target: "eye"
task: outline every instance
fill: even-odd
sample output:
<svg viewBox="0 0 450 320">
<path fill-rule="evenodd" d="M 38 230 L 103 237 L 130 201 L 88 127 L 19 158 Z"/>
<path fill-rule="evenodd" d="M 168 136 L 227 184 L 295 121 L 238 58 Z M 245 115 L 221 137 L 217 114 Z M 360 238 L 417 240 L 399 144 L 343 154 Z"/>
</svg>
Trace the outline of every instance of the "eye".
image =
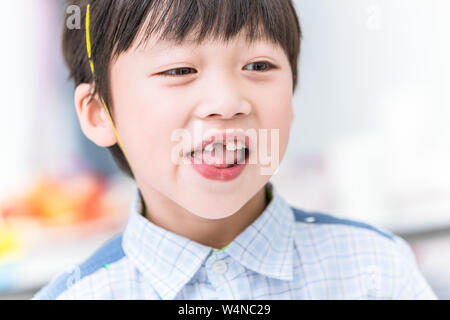
<svg viewBox="0 0 450 320">
<path fill-rule="evenodd" d="M 159 75 L 164 76 L 170 76 L 177 77 L 185 75 L 191 73 L 188 71 L 192 70 L 196 71 L 195 70 L 191 68 L 177 68 L 179 69 L 175 69 L 169 70 L 165 72 L 159 74 Z"/>
<path fill-rule="evenodd" d="M 159 74 L 159 75 L 163 76 L 180 77 L 185 76 L 183 75 L 188 75 L 193 72 L 189 72 L 191 71 L 195 71 L 192 73 L 197 73 L 195 69 L 186 67 L 185 68 L 181 68 L 169 70 Z M 253 66 L 257 67 L 252 69 L 255 71 L 264 72 L 268 71 L 272 69 L 276 69 L 277 67 L 271 63 L 266 61 L 262 61 L 260 62 L 256 62 L 248 64 L 247 66 Z"/>
<path fill-rule="evenodd" d="M 255 66 L 257 67 L 253 69 L 254 71 L 265 72 L 272 69 L 276 69 L 276 66 L 272 64 L 269 62 L 262 61 L 260 62 L 256 62 L 248 64 L 247 66 Z"/>
</svg>

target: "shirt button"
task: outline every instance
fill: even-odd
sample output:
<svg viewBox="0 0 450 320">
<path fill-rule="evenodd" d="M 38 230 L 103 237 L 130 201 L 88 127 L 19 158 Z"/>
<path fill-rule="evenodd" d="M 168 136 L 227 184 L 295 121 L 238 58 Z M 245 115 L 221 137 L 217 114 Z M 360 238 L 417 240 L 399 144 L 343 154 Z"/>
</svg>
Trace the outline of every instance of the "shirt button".
<svg viewBox="0 0 450 320">
<path fill-rule="evenodd" d="M 304 221 L 308 223 L 312 223 L 315 222 L 315 218 L 313 217 L 306 217 Z"/>
<path fill-rule="evenodd" d="M 223 260 L 216 260 L 212 265 L 212 269 L 215 273 L 220 274 L 224 274 L 227 270 L 227 263 Z"/>
</svg>

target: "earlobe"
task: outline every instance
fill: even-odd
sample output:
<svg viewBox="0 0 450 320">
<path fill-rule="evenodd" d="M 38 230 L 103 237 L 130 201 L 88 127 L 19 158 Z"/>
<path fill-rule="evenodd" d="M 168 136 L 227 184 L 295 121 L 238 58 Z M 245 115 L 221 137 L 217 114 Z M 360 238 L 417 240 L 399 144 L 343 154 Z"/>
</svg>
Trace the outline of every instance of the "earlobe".
<svg viewBox="0 0 450 320">
<path fill-rule="evenodd" d="M 77 86 L 74 96 L 76 112 L 83 132 L 87 138 L 97 145 L 103 147 L 109 147 L 115 145 L 117 141 L 112 124 L 111 123 L 108 115 L 101 101 L 97 95 L 91 98 L 92 85 L 84 83 Z"/>
</svg>

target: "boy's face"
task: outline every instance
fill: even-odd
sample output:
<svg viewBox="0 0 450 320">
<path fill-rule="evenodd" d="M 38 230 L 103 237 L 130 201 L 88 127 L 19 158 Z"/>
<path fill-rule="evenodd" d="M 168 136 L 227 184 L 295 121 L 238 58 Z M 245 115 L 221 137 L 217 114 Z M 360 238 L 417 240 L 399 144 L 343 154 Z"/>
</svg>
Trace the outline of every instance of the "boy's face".
<svg viewBox="0 0 450 320">
<path fill-rule="evenodd" d="M 228 44 L 217 41 L 206 42 L 198 46 L 187 43 L 181 46 L 165 43 L 156 43 L 151 39 L 145 48 L 132 48 L 118 57 L 110 66 L 110 82 L 113 104 L 113 117 L 137 183 L 141 189 L 159 193 L 194 214 L 209 219 L 225 218 L 233 214 L 246 204 L 270 180 L 270 174 L 262 174 L 271 164 L 261 163 L 260 153 L 274 156 L 276 168 L 284 156 L 288 143 L 290 128 L 293 119 L 292 100 L 293 81 L 291 68 L 287 56 L 281 48 L 264 41 L 255 42 L 251 47 L 242 34 Z M 233 173 L 230 169 L 219 169 L 209 170 L 207 166 L 200 166 L 210 174 L 209 178 L 201 174 L 190 161 L 190 154 L 177 163 L 173 157 L 174 149 L 191 150 L 206 138 L 204 134 L 211 130 L 225 133 L 227 129 L 239 129 L 245 133 L 250 129 L 257 133 L 257 137 L 249 137 L 252 155 L 257 156 L 256 163 L 244 165 L 240 174 L 229 180 L 221 180 L 216 175 L 222 170 Z M 184 139 L 172 140 L 173 134 L 181 129 L 190 135 L 190 140 Z M 273 129 L 279 129 L 279 135 L 274 144 L 271 140 Z M 260 129 L 266 130 L 266 136 L 260 135 Z M 194 131 L 201 127 L 200 136 Z M 109 130 L 109 135 L 114 136 L 113 130 Z"/>
</svg>

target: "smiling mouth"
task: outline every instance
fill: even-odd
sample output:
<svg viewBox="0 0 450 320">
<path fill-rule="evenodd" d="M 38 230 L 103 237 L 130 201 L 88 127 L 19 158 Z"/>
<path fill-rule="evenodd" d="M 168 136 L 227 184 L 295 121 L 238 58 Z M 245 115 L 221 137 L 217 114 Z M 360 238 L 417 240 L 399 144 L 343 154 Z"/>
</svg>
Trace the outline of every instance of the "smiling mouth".
<svg viewBox="0 0 450 320">
<path fill-rule="evenodd" d="M 225 169 L 232 168 L 238 165 L 247 164 L 250 152 L 248 148 L 243 146 L 239 149 L 235 149 L 234 146 L 230 147 L 221 143 L 214 143 L 211 148 L 207 146 L 200 151 L 194 151 L 190 153 L 190 157 L 198 163 L 203 163 L 210 166 L 214 167 L 218 169 Z"/>
<path fill-rule="evenodd" d="M 190 160 L 193 169 L 203 177 L 209 180 L 213 180 L 225 182 L 232 181 L 240 176 L 247 166 L 250 152 L 248 148 L 242 148 L 238 150 L 227 150 L 224 154 L 220 153 L 216 154 L 215 150 L 225 149 L 222 144 L 218 144 L 214 150 L 202 150 L 196 153 L 194 151 L 190 156 Z"/>
</svg>

